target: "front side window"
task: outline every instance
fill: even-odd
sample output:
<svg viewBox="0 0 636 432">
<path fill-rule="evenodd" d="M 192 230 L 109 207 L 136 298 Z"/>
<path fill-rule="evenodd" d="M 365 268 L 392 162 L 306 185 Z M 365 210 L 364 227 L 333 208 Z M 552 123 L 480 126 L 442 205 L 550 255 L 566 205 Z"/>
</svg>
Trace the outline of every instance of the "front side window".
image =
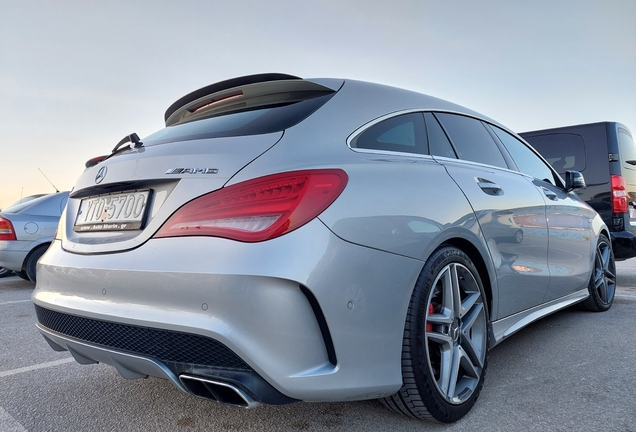
<svg viewBox="0 0 636 432">
<path fill-rule="evenodd" d="M 569 133 L 552 133 L 532 136 L 524 136 L 524 139 L 530 143 L 548 162 L 558 173 L 562 175 L 568 170 L 582 171 L 586 169 L 585 156 L 585 140 L 581 135 Z"/>
<path fill-rule="evenodd" d="M 472 118 L 459 115 L 444 113 L 435 113 L 435 115 L 443 126 L 456 150 L 459 159 L 491 165 L 503 168 L 509 168 L 500 150 L 493 138 L 480 121 Z"/>
<path fill-rule="evenodd" d="M 520 172 L 551 184 L 556 185 L 560 183 L 556 181 L 553 171 L 529 148 L 521 141 L 505 131 L 495 126 L 488 125 L 501 141 L 517 166 Z"/>
<path fill-rule="evenodd" d="M 349 145 L 353 148 L 367 149 L 406 153 L 423 154 L 428 154 L 428 148 L 424 126 L 423 118 L 421 113 L 411 113 L 390 118 L 374 125 L 355 138 Z"/>
</svg>

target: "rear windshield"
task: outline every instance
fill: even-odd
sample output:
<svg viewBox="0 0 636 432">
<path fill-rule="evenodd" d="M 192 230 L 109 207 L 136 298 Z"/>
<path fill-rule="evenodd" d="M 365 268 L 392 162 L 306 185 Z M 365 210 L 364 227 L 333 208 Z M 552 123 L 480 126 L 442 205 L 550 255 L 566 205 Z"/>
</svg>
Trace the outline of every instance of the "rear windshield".
<svg viewBox="0 0 636 432">
<path fill-rule="evenodd" d="M 39 201 L 45 200 L 47 195 L 43 195 L 33 199 L 22 200 L 7 207 L 2 210 L 5 213 L 19 213 L 25 209 L 38 204 Z"/>
<path fill-rule="evenodd" d="M 13 205 L 2 210 L 2 212 L 14 214 L 19 213 L 48 216 L 59 216 L 67 202 L 69 192 L 60 192 L 60 193 L 44 195 L 37 198 Z"/>
<path fill-rule="evenodd" d="M 567 170 L 584 171 L 586 166 L 585 155 L 585 140 L 581 135 L 568 133 L 555 133 L 533 136 L 522 135 L 524 139 L 532 145 L 552 166 L 559 174 L 564 174 Z"/>
<path fill-rule="evenodd" d="M 329 100 L 334 94 L 330 94 L 296 102 L 256 108 L 256 109 L 231 113 L 175 125 L 167 127 L 147 137 L 142 140 L 145 146 L 181 141 L 195 140 L 208 138 L 229 137 L 264 134 L 282 131 L 297 124 L 309 116 Z"/>
</svg>

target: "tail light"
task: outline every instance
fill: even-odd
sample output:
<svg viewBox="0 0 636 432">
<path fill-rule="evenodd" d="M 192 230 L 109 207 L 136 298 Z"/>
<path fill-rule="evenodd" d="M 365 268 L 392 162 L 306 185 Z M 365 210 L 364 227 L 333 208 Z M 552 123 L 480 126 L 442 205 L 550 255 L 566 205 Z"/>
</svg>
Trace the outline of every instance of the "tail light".
<svg viewBox="0 0 636 432">
<path fill-rule="evenodd" d="M 625 182 L 622 176 L 618 175 L 611 175 L 612 197 L 612 207 L 613 213 L 624 213 L 628 212 L 628 205 Z"/>
<path fill-rule="evenodd" d="M 12 223 L 8 220 L 4 218 L 0 217 L 0 240 L 16 240 L 16 235 Z"/>
<path fill-rule="evenodd" d="M 349 176 L 341 169 L 323 169 L 282 173 L 259 178 L 232 185 L 199 197 L 183 206 L 172 215 L 154 236 L 156 238 L 187 236 L 214 236 L 249 242 L 256 242 L 275 238 L 298 228 L 318 216 L 338 197 L 346 185 Z"/>
<path fill-rule="evenodd" d="M 62 214 L 58 223 L 54 236 L 54 240 L 62 240 L 65 234 L 66 208 L 62 213 Z"/>
</svg>

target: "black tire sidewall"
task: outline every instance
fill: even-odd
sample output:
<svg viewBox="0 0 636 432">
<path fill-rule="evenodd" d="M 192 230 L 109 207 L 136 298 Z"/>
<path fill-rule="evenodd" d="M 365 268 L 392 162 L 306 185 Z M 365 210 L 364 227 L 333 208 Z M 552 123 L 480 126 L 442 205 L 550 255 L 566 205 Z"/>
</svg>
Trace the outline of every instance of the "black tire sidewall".
<svg viewBox="0 0 636 432">
<path fill-rule="evenodd" d="M 610 248 L 611 259 L 614 264 L 614 271 L 615 269 L 615 260 L 611 243 L 609 239 L 604 235 L 600 234 L 595 248 L 593 268 L 588 287 L 589 297 L 582 303 L 585 309 L 598 312 L 603 312 L 609 310 L 612 306 L 615 295 L 615 291 L 609 303 L 605 303 L 600 297 L 596 289 L 595 284 L 596 261 L 598 253 L 598 249 L 601 244 L 604 243 Z M 616 283 L 614 288 L 616 291 Z"/>
<path fill-rule="evenodd" d="M 22 279 L 25 280 L 30 281 L 26 272 L 27 271 L 15 271 L 14 273 Z"/>
<path fill-rule="evenodd" d="M 413 357 L 413 373 L 418 390 L 423 402 L 431 415 L 441 422 L 454 422 L 468 413 L 476 401 L 484 381 L 487 365 L 488 354 L 486 354 L 479 382 L 473 393 L 464 403 L 456 405 L 448 403 L 439 392 L 429 369 L 423 331 L 425 324 L 428 302 L 436 277 L 444 267 L 452 263 L 459 263 L 470 270 L 478 284 L 484 304 L 486 316 L 487 335 L 486 350 L 488 346 L 489 334 L 488 328 L 489 318 L 483 286 L 479 273 L 469 257 L 462 251 L 452 246 L 444 246 L 436 251 L 429 259 L 425 265 L 416 285 L 412 298 L 412 305 L 417 307 L 413 322 L 409 323 L 410 331 L 415 333 L 415 337 L 409 339 L 411 353 L 416 353 Z"/>
<path fill-rule="evenodd" d="M 37 263 L 38 261 L 46 251 L 48 249 L 48 245 L 43 245 L 35 249 L 30 255 L 27 260 L 26 269 L 25 271 L 29 280 L 35 283 L 36 281 L 36 275 Z"/>
</svg>

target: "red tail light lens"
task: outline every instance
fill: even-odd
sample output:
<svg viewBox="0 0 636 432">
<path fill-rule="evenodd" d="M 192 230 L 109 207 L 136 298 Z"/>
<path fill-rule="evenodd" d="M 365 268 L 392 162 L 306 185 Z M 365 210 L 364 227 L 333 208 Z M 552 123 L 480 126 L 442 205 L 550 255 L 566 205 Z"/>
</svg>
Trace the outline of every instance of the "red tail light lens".
<svg viewBox="0 0 636 432">
<path fill-rule="evenodd" d="M 8 220 L 4 218 L 0 217 L 0 240 L 16 240 L 16 235 L 12 223 Z"/>
<path fill-rule="evenodd" d="M 625 182 L 622 176 L 616 175 L 611 175 L 612 195 L 612 205 L 613 213 L 624 213 L 628 212 L 628 204 L 626 191 Z"/>
<path fill-rule="evenodd" d="M 326 169 L 324 170 L 298 171 L 272 175 L 232 185 L 200 197 L 188 203 L 175 212 L 155 235 L 155 238 L 182 236 L 212 236 L 223 237 L 246 242 L 256 242 L 275 238 L 298 228 L 313 219 L 325 210 L 340 194 L 346 185 L 349 176 L 341 169 Z"/>
<path fill-rule="evenodd" d="M 96 165 L 101 162 L 106 158 L 106 155 L 102 155 L 104 156 L 99 156 L 89 159 L 85 164 L 85 168 L 89 168 Z"/>
</svg>

